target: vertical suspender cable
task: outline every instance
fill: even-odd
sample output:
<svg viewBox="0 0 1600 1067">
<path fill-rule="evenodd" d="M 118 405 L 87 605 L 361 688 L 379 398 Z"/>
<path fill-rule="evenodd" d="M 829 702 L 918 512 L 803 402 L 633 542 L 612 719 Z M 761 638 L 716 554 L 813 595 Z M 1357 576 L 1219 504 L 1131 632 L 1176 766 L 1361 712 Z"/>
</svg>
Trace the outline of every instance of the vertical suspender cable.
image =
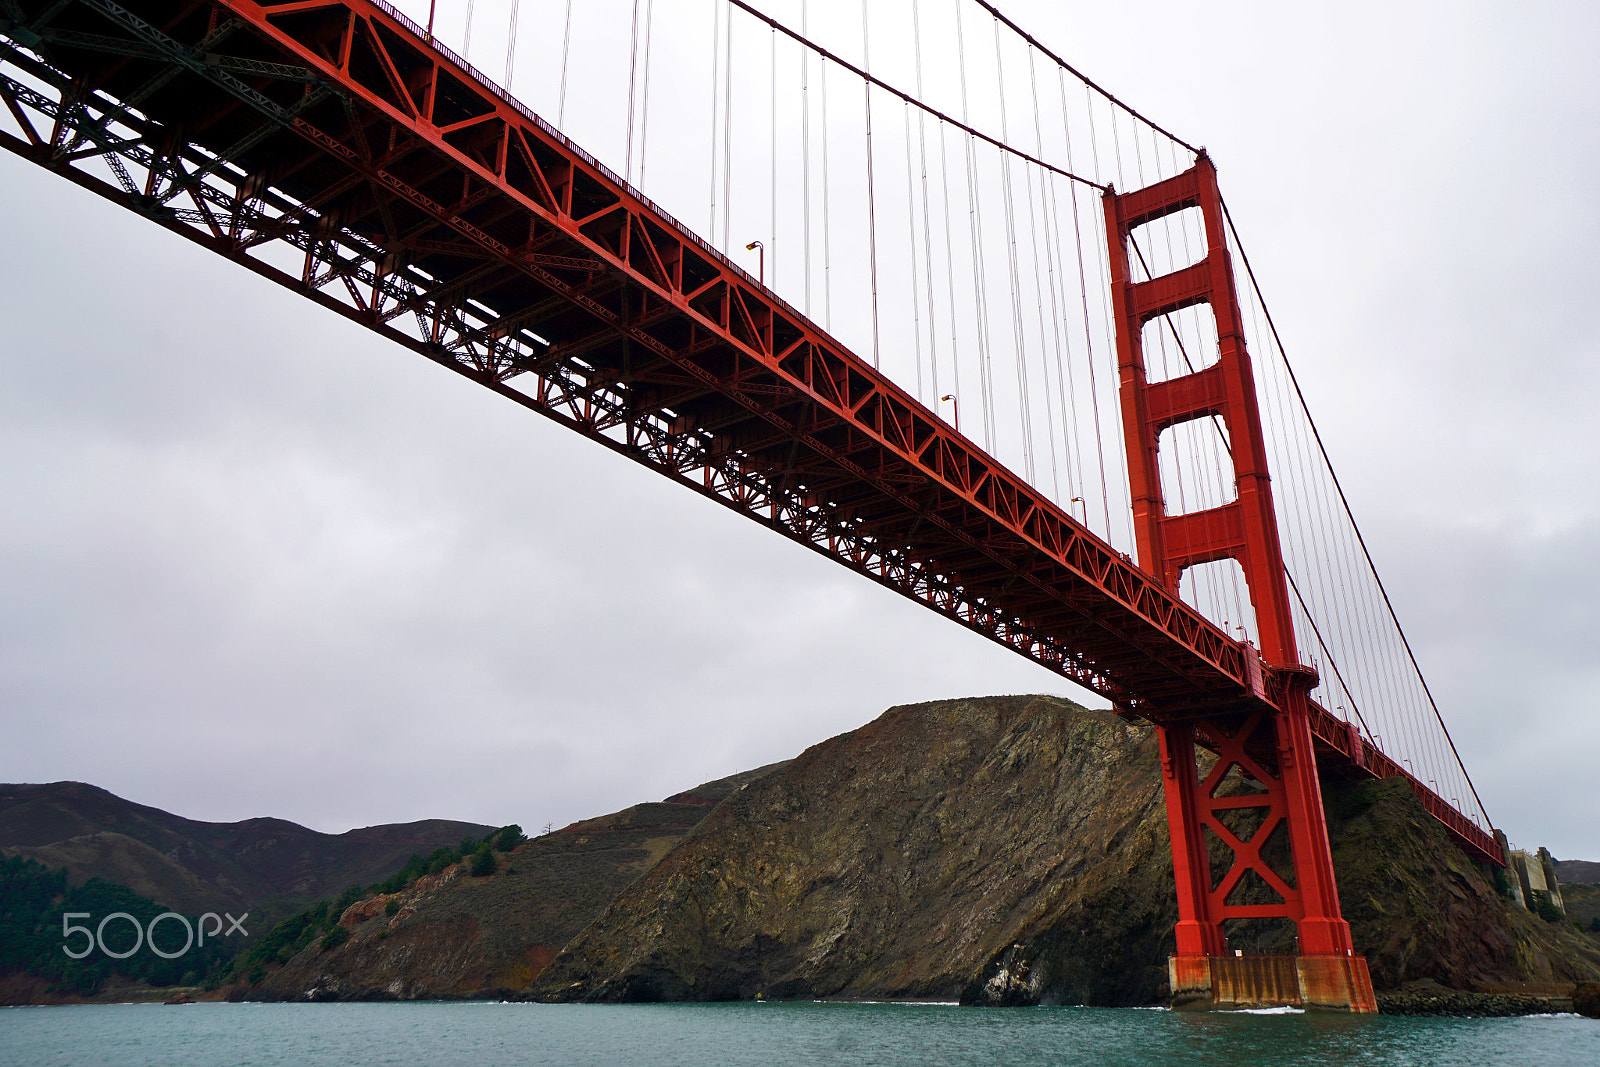
<svg viewBox="0 0 1600 1067">
<path fill-rule="evenodd" d="M 1063 352 L 1058 361 L 1058 379 L 1064 365 L 1066 377 L 1065 394 L 1067 406 L 1064 425 L 1073 427 L 1073 448 L 1069 458 L 1069 484 L 1074 485 L 1074 494 L 1084 494 L 1088 484 L 1083 471 L 1083 449 L 1076 431 L 1077 401 L 1070 340 L 1064 317 L 1068 297 L 1064 279 L 1061 284 L 1061 307 L 1057 316 L 1061 323 Z M 1052 235 L 1064 276 L 1067 268 L 1064 248 L 1060 233 L 1061 214 L 1056 193 L 1057 181 L 1050 182 L 1051 214 L 1055 220 Z M 1070 120 L 1063 79 L 1058 69 L 1058 78 L 1065 154 L 1070 166 L 1072 155 L 1072 142 Z M 1078 274 L 1082 304 L 1083 326 L 1092 364 L 1092 340 L 1090 336 L 1085 277 L 1083 268 L 1080 236 L 1078 256 Z M 1070 198 L 1075 231 L 1078 224 L 1077 192 L 1074 186 L 1069 185 L 1066 192 Z M 1086 503 L 1082 513 L 1086 524 L 1088 507 Z M 1072 477 L 1072 469 L 1076 468 L 1076 482 Z"/>
<path fill-rule="evenodd" d="M 777 112 L 777 27 L 770 27 L 770 154 L 769 171 L 770 185 L 768 242 L 771 246 L 772 268 L 771 280 L 767 285 L 776 292 L 778 280 L 778 248 L 780 244 L 777 233 L 777 149 L 778 135 Z"/>
<path fill-rule="evenodd" d="M 1040 173 L 1039 212 L 1035 211 L 1033 188 L 1033 172 L 1027 169 L 1029 216 L 1037 314 L 1039 327 L 1040 359 L 1045 392 L 1045 408 L 1054 498 L 1059 502 L 1063 499 L 1059 483 L 1057 437 L 1054 420 L 1055 402 L 1052 396 L 1048 357 L 1045 352 L 1045 346 L 1052 333 L 1045 325 L 1044 302 L 1047 284 L 1052 307 L 1051 322 L 1054 341 L 1053 347 L 1058 373 L 1060 365 L 1060 342 L 1055 293 L 1055 271 L 1053 251 L 1048 241 L 1049 223 L 1048 206 L 1045 200 L 1045 186 L 1050 179 L 1046 173 Z M 1035 154 L 1042 158 L 1043 152 L 1034 50 L 1030 46 L 1028 53 L 1033 124 L 1036 138 Z M 1044 248 L 1047 270 L 1045 278 L 1041 280 L 1039 271 L 1041 237 L 1045 240 Z M 1038 220 L 1041 213 L 1046 224 L 1041 228 Z"/>
<path fill-rule="evenodd" d="M 829 139 L 828 126 L 827 59 L 823 58 L 821 64 L 820 82 L 822 143 L 822 194 L 824 321 L 825 330 L 832 331 L 831 314 L 831 233 L 830 208 Z"/>
<path fill-rule="evenodd" d="M 729 249 L 733 247 L 731 232 L 731 183 L 732 127 L 731 117 L 733 93 L 732 60 L 733 11 L 729 8 L 725 20 L 725 27 L 723 68 L 724 84 L 723 115 L 723 234 L 724 247 Z"/>
<path fill-rule="evenodd" d="M 470 43 L 472 34 L 475 0 L 468 0 L 462 50 L 462 58 L 470 62 Z"/>
<path fill-rule="evenodd" d="M 917 112 L 919 161 L 920 165 L 923 231 L 925 296 L 927 302 L 929 350 L 932 396 L 935 406 L 941 394 L 938 383 L 937 333 L 934 307 L 932 265 L 933 256 L 929 215 L 925 121 L 925 113 L 919 108 Z M 916 89 L 919 100 L 923 98 L 923 84 L 919 0 L 912 0 Z"/>
<path fill-rule="evenodd" d="M 977 193 L 977 166 L 973 154 L 973 135 L 964 132 L 967 192 L 977 321 L 978 365 L 980 381 L 980 404 L 983 421 L 985 449 L 992 453 L 995 449 L 994 440 L 989 354 L 986 271 L 983 251 L 981 215 Z M 958 65 L 962 107 L 962 123 L 970 127 L 970 117 L 965 63 L 964 32 L 961 14 L 961 0 L 956 0 L 956 18 L 958 49 Z"/>
<path fill-rule="evenodd" d="M 877 273 L 877 250 L 875 216 L 875 192 L 872 135 L 871 83 L 863 80 L 866 143 L 865 147 L 869 218 L 869 261 L 872 313 L 872 360 L 874 367 L 878 367 L 880 360 L 879 321 Z M 863 58 L 863 69 L 870 72 L 869 28 L 867 0 L 862 0 Z"/>
<path fill-rule="evenodd" d="M 653 0 L 646 0 L 645 17 L 644 76 L 641 106 L 639 148 L 639 185 L 643 188 L 648 141 L 648 128 L 653 26 Z"/>
<path fill-rule="evenodd" d="M 1109 485 L 1106 466 L 1100 400 L 1091 340 L 1088 363 L 1095 424 L 1096 447 L 1099 463 L 1106 536 L 1109 541 L 1112 535 L 1109 502 Z M 1077 242 L 1080 283 L 1084 296 L 1086 337 L 1089 333 L 1086 276 L 1082 246 L 1081 223 L 1076 193 L 1074 189 L 1073 208 L 1075 235 Z M 1101 174 L 1098 139 L 1094 121 L 1092 92 L 1086 85 L 1085 92 L 1089 136 L 1095 175 Z M 1112 359 L 1116 360 L 1113 330 L 1105 300 L 1101 299 L 1104 335 L 1112 349 Z M 1097 256 L 1101 278 L 1101 291 L 1109 294 L 1109 281 L 1105 273 L 1104 259 Z M 1133 542 L 1130 514 L 1128 521 L 1126 545 Z M 1058 69 L 1058 81 L 1061 85 L 1064 99 L 1064 74 Z"/>
<path fill-rule="evenodd" d="M 802 45 L 800 50 L 801 60 L 802 146 L 802 204 L 804 279 L 804 303 L 806 315 L 810 316 L 812 308 L 810 163 L 810 116 L 808 87 L 810 50 Z M 808 36 L 806 0 L 802 0 L 801 9 L 802 36 Z"/>
<path fill-rule="evenodd" d="M 627 181 L 633 181 L 632 163 L 634 146 L 634 130 L 636 107 L 636 94 L 635 89 L 637 77 L 639 49 L 639 32 L 640 0 L 633 0 L 632 9 L 628 93 L 628 105 L 624 175 Z"/>
<path fill-rule="evenodd" d="M 718 121 L 720 106 L 720 59 L 721 18 L 724 4 L 719 0 L 712 0 L 713 10 L 713 34 L 712 49 L 713 59 L 711 83 L 711 153 L 709 169 L 709 218 L 708 229 L 710 244 L 716 246 L 717 198 L 717 167 Z"/>
<path fill-rule="evenodd" d="M 515 67 L 515 55 L 517 43 L 520 0 L 511 0 L 507 49 L 506 69 L 504 86 L 509 93 L 512 89 L 513 78 Z"/>
<path fill-rule="evenodd" d="M 566 0 L 562 52 L 561 75 L 558 98 L 557 121 L 558 126 L 565 132 L 564 115 L 564 110 L 568 81 L 568 64 L 570 51 L 571 33 L 571 20 L 572 0 Z"/>
<path fill-rule="evenodd" d="M 945 122 L 941 118 L 939 125 L 941 187 L 943 200 L 947 274 L 947 305 L 950 310 L 952 375 L 954 384 L 952 396 L 956 397 L 958 402 L 961 395 L 958 326 L 954 285 L 954 263 L 949 186 L 950 169 L 948 165 Z"/>
<path fill-rule="evenodd" d="M 911 303 L 917 386 L 916 396 L 922 402 L 929 403 L 928 394 L 925 390 L 922 357 L 922 332 L 921 301 L 916 224 L 916 201 L 912 149 L 911 110 L 909 102 L 903 102 L 903 122 L 905 134 L 908 224 L 907 233 L 911 259 L 911 269 L 909 273 L 912 289 Z"/>
<path fill-rule="evenodd" d="M 1029 484 L 1035 483 L 1036 477 L 1031 416 L 1031 400 L 1026 362 L 1025 334 L 1021 304 L 1021 284 L 1018 258 L 1016 214 L 1014 204 L 1014 185 L 1009 154 L 1001 153 L 1002 206 L 1006 237 L 1008 275 L 1012 323 L 1013 357 L 1017 377 L 1019 414 L 1025 477 Z M 998 98 L 1001 122 L 1001 141 L 1009 144 L 1008 111 L 1005 98 L 1004 65 L 1000 43 L 1000 23 L 992 19 L 995 48 Z"/>
</svg>

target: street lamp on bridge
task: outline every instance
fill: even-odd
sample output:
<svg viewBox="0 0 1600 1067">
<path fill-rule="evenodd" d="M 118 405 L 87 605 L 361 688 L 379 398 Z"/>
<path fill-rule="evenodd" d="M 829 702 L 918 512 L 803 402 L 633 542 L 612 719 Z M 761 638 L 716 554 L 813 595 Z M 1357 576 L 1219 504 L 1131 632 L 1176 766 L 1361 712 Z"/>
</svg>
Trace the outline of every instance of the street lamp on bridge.
<svg viewBox="0 0 1600 1067">
<path fill-rule="evenodd" d="M 761 241 L 757 240 L 751 242 L 745 246 L 747 250 L 758 250 L 759 254 L 758 265 L 758 281 L 764 288 L 764 246 Z"/>
<path fill-rule="evenodd" d="M 952 403 L 953 413 L 953 427 L 959 434 L 959 407 L 957 397 L 953 394 L 947 394 L 940 397 L 940 401 L 947 401 Z"/>
</svg>

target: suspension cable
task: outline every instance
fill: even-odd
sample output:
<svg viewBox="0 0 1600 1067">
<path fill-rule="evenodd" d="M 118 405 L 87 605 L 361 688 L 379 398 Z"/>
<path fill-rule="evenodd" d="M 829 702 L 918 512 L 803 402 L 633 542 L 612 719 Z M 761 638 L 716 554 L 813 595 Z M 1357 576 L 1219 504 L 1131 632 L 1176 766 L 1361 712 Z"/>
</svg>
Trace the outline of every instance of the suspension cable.
<svg viewBox="0 0 1600 1067">
<path fill-rule="evenodd" d="M 973 0 L 1030 45 L 1112 104 L 1172 141 L 1197 154 L 1201 151 L 1153 122 L 1106 90 L 1038 41 L 986 0 Z"/>
<path fill-rule="evenodd" d="M 805 36 L 805 32 L 798 32 L 742 0 L 726 0 L 733 6 L 795 41 L 826 62 L 831 62 L 842 69 L 903 100 L 948 124 L 991 145 L 999 150 L 1074 181 L 1105 191 L 1110 191 L 1110 186 L 1060 168 L 1009 145 L 928 105 L 909 92 L 898 88 L 870 74 Z M 806 11 L 802 5 L 802 26 Z"/>
</svg>

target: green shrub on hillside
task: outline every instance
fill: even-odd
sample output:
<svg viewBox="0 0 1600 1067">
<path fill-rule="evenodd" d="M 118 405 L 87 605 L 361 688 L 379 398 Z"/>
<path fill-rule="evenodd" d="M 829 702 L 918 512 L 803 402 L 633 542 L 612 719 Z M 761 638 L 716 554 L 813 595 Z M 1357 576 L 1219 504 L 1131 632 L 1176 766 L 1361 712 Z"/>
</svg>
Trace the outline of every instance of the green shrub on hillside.
<svg viewBox="0 0 1600 1067">
<path fill-rule="evenodd" d="M 342 913 L 352 904 L 370 895 L 369 889 L 353 884 L 345 890 L 333 902 L 319 901 L 279 924 L 264 935 L 253 948 L 238 960 L 232 970 L 232 974 L 243 974 L 251 984 L 257 984 L 264 978 L 268 967 L 286 963 L 321 935 L 323 950 L 335 947 L 349 935 L 349 930 L 338 925 Z M 343 933 L 330 943 L 329 938 L 337 931 Z"/>
<path fill-rule="evenodd" d="M 1540 890 L 1531 890 L 1533 910 L 1541 919 L 1549 923 L 1559 923 L 1566 918 L 1562 911 L 1552 902 L 1547 892 Z"/>
<path fill-rule="evenodd" d="M 490 837 L 495 850 L 501 852 L 510 852 L 527 839 L 520 826 L 516 824 L 510 824 L 502 828 Z"/>
<path fill-rule="evenodd" d="M 244 975 L 252 985 L 262 981 L 269 967 L 286 963 L 320 936 L 322 951 L 334 949 L 351 935 L 349 929 L 338 925 L 340 917 L 353 903 L 375 895 L 400 893 L 424 876 L 441 873 L 456 864 L 470 859 L 470 873 L 475 876 L 491 876 L 498 868 L 495 851 L 508 852 L 527 839 L 519 826 L 511 823 L 481 840 L 465 837 L 457 847 L 442 846 L 426 856 L 412 854 L 401 869 L 382 882 L 367 887 L 350 886 L 334 902 L 320 901 L 272 929 L 236 964 L 231 973 Z M 385 904 L 385 914 L 392 917 L 400 911 L 400 902 L 392 899 Z"/>
<path fill-rule="evenodd" d="M 122 885 L 94 878 L 74 887 L 67 872 L 24 857 L 0 858 L 0 970 L 32 973 L 50 980 L 52 990 L 88 995 L 96 992 L 114 975 L 160 987 L 204 981 L 223 970 L 240 942 L 214 937 L 201 946 L 195 939 L 183 950 L 188 935 L 180 922 L 169 919 L 156 924 L 152 932 L 151 921 L 169 910 Z M 140 945 L 139 950 L 120 960 L 105 955 L 98 940 L 85 956 L 75 960 L 64 951 L 64 945 L 79 953 L 86 944 L 83 933 L 64 936 L 63 916 L 69 913 L 88 916 L 66 921 L 99 935 L 114 952 Z M 135 923 L 120 919 L 101 925 L 107 917 L 119 912 L 132 916 Z M 159 949 L 174 955 L 170 960 L 151 950 L 151 936 Z M 142 930 L 136 943 L 132 928 L 136 922 Z M 193 931 L 197 917 L 187 916 Z"/>
</svg>

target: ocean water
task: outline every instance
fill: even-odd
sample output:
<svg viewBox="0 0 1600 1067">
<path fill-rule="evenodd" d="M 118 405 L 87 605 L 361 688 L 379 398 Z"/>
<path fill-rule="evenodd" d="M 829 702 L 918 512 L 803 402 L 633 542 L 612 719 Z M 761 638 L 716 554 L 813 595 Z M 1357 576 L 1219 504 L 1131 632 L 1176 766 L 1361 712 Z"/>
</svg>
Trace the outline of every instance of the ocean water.
<svg viewBox="0 0 1600 1067">
<path fill-rule="evenodd" d="M 116 1067 L 181 1064 L 317 1067 L 332 1065 L 464 1063 L 474 1065 L 697 1065 L 995 1065 L 1032 1067 L 1247 1064 L 1253 1067 L 1293 1064 L 1447 1067 L 1521 1063 L 1552 1067 L 1600 1065 L 1600 1022 L 1569 1015 L 1494 1019 L 1426 1019 L 1329 1015 L 1289 1011 L 1213 1014 L 1094 1008 L 971 1009 L 942 1004 L 766 1003 L 601 1006 L 482 1003 L 386 1003 L 378 1004 L 224 1004 L 0 1008 L 0 1065 Z"/>
</svg>

